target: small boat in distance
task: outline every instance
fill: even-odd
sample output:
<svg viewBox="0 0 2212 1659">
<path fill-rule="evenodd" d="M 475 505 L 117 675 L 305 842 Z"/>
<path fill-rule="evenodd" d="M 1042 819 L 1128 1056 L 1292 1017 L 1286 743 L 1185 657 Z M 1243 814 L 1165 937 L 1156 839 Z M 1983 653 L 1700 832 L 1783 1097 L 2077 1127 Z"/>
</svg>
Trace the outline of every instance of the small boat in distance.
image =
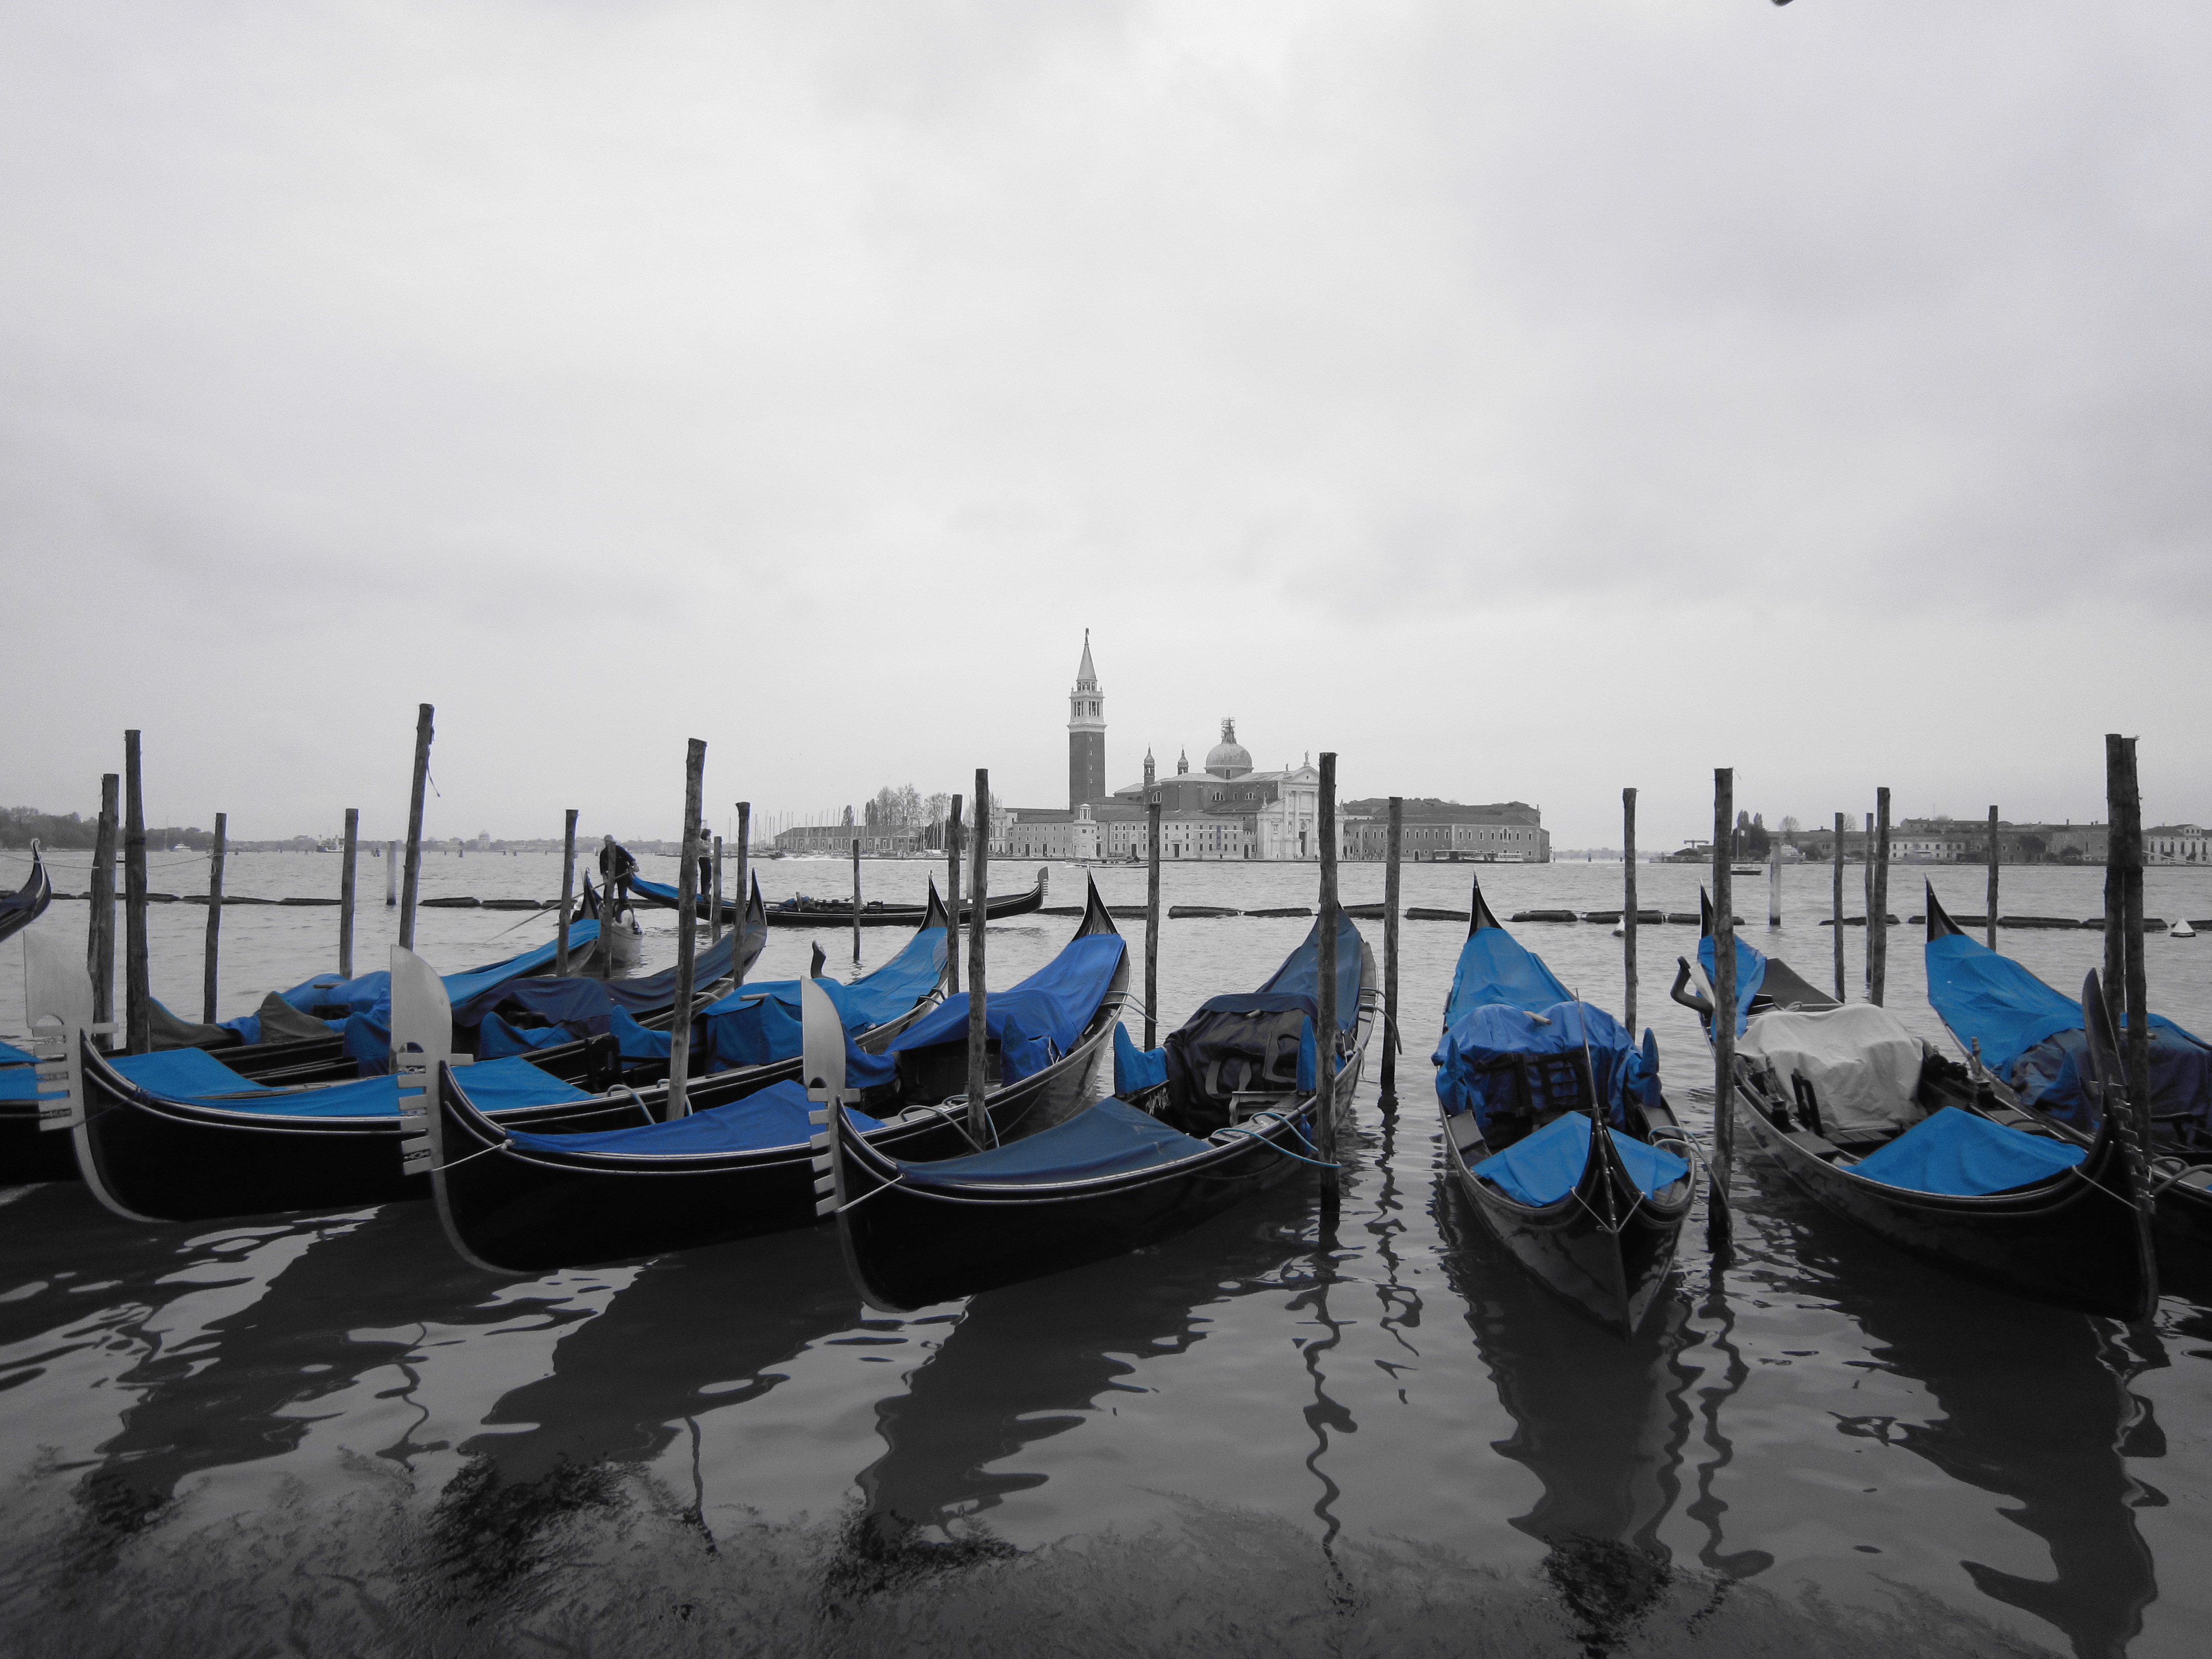
<svg viewBox="0 0 2212 1659">
<path fill-rule="evenodd" d="M 780 927 L 850 927 L 854 911 L 850 899 L 820 899 L 800 895 L 766 907 L 767 925 Z M 1048 869 L 1040 866 L 1034 887 L 1022 893 L 991 896 L 987 903 L 987 916 L 992 921 L 1035 913 L 1044 906 L 1048 884 Z M 920 926 L 927 906 L 872 901 L 863 902 L 859 922 L 861 927 Z M 631 877 L 629 890 L 638 901 L 651 907 L 674 909 L 680 905 L 676 886 Z M 973 901 L 963 901 L 959 915 L 963 925 L 973 920 Z M 711 902 L 705 895 L 694 897 L 699 916 L 708 915 Z M 734 914 L 734 904 L 726 899 L 722 905 L 726 919 Z"/>
<path fill-rule="evenodd" d="M 1694 1197 L 1693 1147 L 1660 1091 L 1656 1037 L 1647 1030 L 1641 1048 L 1608 1014 L 1576 997 L 1537 957 L 1497 922 L 1477 884 L 1434 1063 L 1448 1168 L 1486 1229 L 1532 1277 L 1600 1325 L 1633 1336 L 1659 1298 Z"/>
</svg>

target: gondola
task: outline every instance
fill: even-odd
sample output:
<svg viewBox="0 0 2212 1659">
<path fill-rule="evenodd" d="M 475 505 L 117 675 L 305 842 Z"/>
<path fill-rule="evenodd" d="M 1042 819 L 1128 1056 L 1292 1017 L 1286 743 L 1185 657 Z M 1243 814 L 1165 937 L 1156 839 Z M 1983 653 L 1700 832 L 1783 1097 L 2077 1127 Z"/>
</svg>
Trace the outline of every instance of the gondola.
<svg viewBox="0 0 2212 1659">
<path fill-rule="evenodd" d="M 52 883 L 38 841 L 31 843 L 32 869 L 25 883 L 15 892 L 0 897 L 0 942 L 9 939 L 38 919 L 47 908 L 52 898 Z"/>
<path fill-rule="evenodd" d="M 560 1267 L 637 1258 L 811 1224 L 817 1216 L 805 1092 L 790 1066 L 779 1081 L 738 1101 L 694 1090 L 691 1115 L 610 1133 L 554 1138 L 514 1133 L 482 1110 L 467 1069 L 444 1072 L 433 1150 L 435 1196 L 450 1239 L 466 1258 L 493 1271 L 533 1273 Z M 1018 986 L 986 996 L 1000 1079 L 984 1103 L 992 1135 L 1005 1139 L 1057 1121 L 1086 1100 L 1098 1056 L 1118 1021 L 1128 975 L 1126 946 L 1094 888 L 1076 933 L 1054 960 Z M 830 1024 L 851 1066 L 870 1082 L 858 1109 L 869 1114 L 857 1140 L 902 1154 L 934 1157 L 971 1145 L 964 1096 L 968 996 L 957 994 L 883 1044 L 859 1045 L 837 1017 Z M 843 1000 L 811 978 L 800 991 Z"/>
<path fill-rule="evenodd" d="M 2129 1321 L 2147 1317 L 2156 1303 L 2157 1277 L 2136 1151 L 2110 1117 L 2087 1146 L 2062 1138 L 2014 1109 L 2003 1085 L 1935 1053 L 1874 1004 L 1843 1005 L 1737 938 L 1739 1044 L 1732 1116 L 1754 1147 L 1812 1200 L 1895 1245 L 1962 1277 L 2057 1305 Z M 1673 994 L 1711 1029 L 1712 942 L 1708 924 L 1698 970 L 1680 963 Z"/>
<path fill-rule="evenodd" d="M 1692 1147 L 1660 1090 L 1656 1037 L 1647 1029 L 1641 1046 L 1607 1013 L 1577 999 L 1541 960 L 1498 925 L 1476 882 L 1467 939 L 1462 947 L 1435 1054 L 1447 1165 L 1487 1230 L 1534 1279 L 1599 1325 L 1633 1336 L 1660 1298 L 1695 1191 Z"/>
<path fill-rule="evenodd" d="M 2011 1103 L 2041 1126 L 2085 1147 L 2092 1143 L 2099 1118 L 2080 1082 L 2083 1024 L 2081 1005 L 2033 976 L 2024 966 L 1973 939 L 1945 911 L 1929 884 L 1926 894 L 1925 964 L 1930 1003 L 1956 1040 L 2011 1087 Z M 2154 1195 L 2153 1232 L 2161 1283 L 2201 1296 L 2212 1290 L 2212 1048 L 2170 1020 L 2150 1015 L 2153 1135 L 2149 1184 Z"/>
<path fill-rule="evenodd" d="M 1122 1254 L 1185 1231 L 1254 1192 L 1301 1174 L 1315 1164 L 1320 922 L 1257 994 L 1213 998 L 1152 1055 L 1116 1052 L 1117 1094 L 1026 1140 L 947 1158 L 905 1156 L 825 1112 L 819 1163 L 855 1287 L 872 1307 L 900 1312 Z M 1337 1112 L 1345 1116 L 1377 1013 L 1374 959 L 1350 921 L 1339 917 L 1338 961 Z M 809 1043 L 809 1079 L 817 1076 Z"/>
<path fill-rule="evenodd" d="M 46 1137 L 73 1141 L 77 1170 L 106 1207 L 137 1220 L 202 1220 L 289 1211 L 345 1207 L 430 1196 L 428 1184 L 405 1172 L 398 1148 L 404 1135 L 395 1083 L 389 1075 L 304 1085 L 266 1085 L 240 1077 L 211 1054 L 191 1049 L 133 1056 L 106 1056 L 83 1044 L 83 1120 L 65 1136 L 50 1129 Z M 591 1132 L 638 1123 L 650 1091 L 623 1085 L 597 1094 L 578 1088 L 526 1056 L 507 1054 L 474 1067 L 475 1084 L 498 1119 L 542 1134 Z M 702 1079 L 698 1086 L 741 1092 L 781 1075 L 773 1066 L 753 1066 Z M 600 1037 L 549 1052 L 556 1058 L 577 1051 L 619 1072 L 623 1060 L 605 1060 L 611 1042 Z"/>
<path fill-rule="evenodd" d="M 768 925 L 793 927 L 850 927 L 853 923 L 854 909 L 849 899 L 817 899 L 800 896 L 767 907 Z M 1023 893 L 992 896 L 987 902 L 987 918 L 995 921 L 1035 913 L 1044 906 L 1048 884 L 1048 869 L 1040 866 L 1035 885 Z M 927 906 L 872 902 L 862 904 L 860 923 L 863 927 L 920 926 Z M 656 883 L 633 875 L 628 887 L 635 900 L 653 908 L 679 908 L 679 895 L 674 884 Z M 711 901 L 704 896 L 696 896 L 696 913 L 702 918 L 708 915 Z M 973 902 L 963 901 L 959 917 L 963 925 L 973 920 Z M 724 904 L 726 916 L 733 908 L 726 900 Z"/>
</svg>

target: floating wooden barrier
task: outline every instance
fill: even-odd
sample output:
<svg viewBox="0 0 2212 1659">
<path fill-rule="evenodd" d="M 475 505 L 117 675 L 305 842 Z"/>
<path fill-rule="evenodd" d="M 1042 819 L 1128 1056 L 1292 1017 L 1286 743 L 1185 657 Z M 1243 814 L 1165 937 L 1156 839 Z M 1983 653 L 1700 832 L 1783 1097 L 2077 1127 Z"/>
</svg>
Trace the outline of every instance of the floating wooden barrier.
<svg viewBox="0 0 2212 1659">
<path fill-rule="evenodd" d="M 1534 921 L 1551 922 L 1572 922 L 1580 919 L 1575 911 L 1565 909 L 1537 909 L 1516 912 L 1509 919 L 1514 922 Z"/>
<path fill-rule="evenodd" d="M 1469 911 L 1418 907 L 1409 907 L 1405 913 L 1407 920 L 1468 922 L 1472 918 Z"/>
<path fill-rule="evenodd" d="M 1846 927 L 1863 927 L 1866 925 L 1866 918 L 1863 915 L 1844 917 L 1843 925 Z M 1886 916 L 1887 922 L 1891 925 L 1898 925 L 1900 919 L 1893 913 Z M 1834 925 L 1832 918 L 1822 918 L 1818 925 L 1826 927 Z M 1925 918 L 1915 917 L 1914 921 L 1920 921 Z"/>
<path fill-rule="evenodd" d="M 481 902 L 482 908 L 508 911 L 535 910 L 557 907 L 560 900 L 543 901 L 530 899 L 517 898 L 514 899 L 485 899 Z"/>
<path fill-rule="evenodd" d="M 1284 907 L 1279 908 L 1252 909 L 1243 913 L 1249 916 L 1266 918 L 1310 918 L 1314 913 L 1310 907 Z"/>
<path fill-rule="evenodd" d="M 336 907 L 343 905 L 343 899 L 315 897 L 287 897 L 273 901 L 276 904 L 283 906 Z M 238 899 L 226 899 L 226 903 L 254 902 L 273 902 L 266 900 L 251 901 Z"/>
<path fill-rule="evenodd" d="M 1389 909 L 1385 903 L 1340 906 L 1340 914 L 1356 920 L 1388 920 Z"/>
<path fill-rule="evenodd" d="M 483 901 L 475 896 L 449 896 L 419 900 L 419 908 L 482 908 Z"/>
<path fill-rule="evenodd" d="M 1699 914 L 1682 912 L 1679 913 L 1667 913 L 1664 917 L 1665 922 L 1671 925 L 1685 925 L 1702 927 L 1704 919 Z"/>
<path fill-rule="evenodd" d="M 1595 910 L 1580 913 L 1580 920 L 1585 922 L 1601 925 L 1612 925 L 1620 923 L 1628 913 L 1621 910 Z M 1657 909 L 1640 908 L 1632 913 L 1639 923 L 1661 923 L 1668 920 L 1666 914 Z"/>
<path fill-rule="evenodd" d="M 1201 905 L 1178 905 L 1169 908 L 1168 915 L 1172 919 L 1206 919 L 1235 917 L 1244 914 L 1239 910 L 1232 908 Z M 1379 916 L 1379 907 L 1375 908 Z"/>
</svg>

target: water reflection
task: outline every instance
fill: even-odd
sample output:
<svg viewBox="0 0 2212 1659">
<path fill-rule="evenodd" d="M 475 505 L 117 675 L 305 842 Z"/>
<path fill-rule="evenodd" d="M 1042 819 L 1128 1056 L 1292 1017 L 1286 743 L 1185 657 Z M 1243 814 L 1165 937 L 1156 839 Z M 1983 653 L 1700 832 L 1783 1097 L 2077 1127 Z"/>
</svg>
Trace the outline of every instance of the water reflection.
<svg viewBox="0 0 2212 1659">
<path fill-rule="evenodd" d="M 1795 1287 L 1829 1298 L 1867 1334 L 1875 1362 L 1926 1389 L 1937 1411 L 1924 1421 L 1893 1415 L 1836 1416 L 1838 1431 L 1910 1449 L 1953 1480 L 2008 1500 L 1996 1512 L 2047 1547 L 2053 1577 L 2031 1579 L 1966 1558 L 1959 1565 L 1984 1594 L 2056 1626 L 2083 1659 L 2120 1655 L 2142 1628 L 2143 1612 L 2158 1594 L 2153 1556 L 2136 1524 L 2135 1510 L 2166 1501 L 2129 1474 L 2124 1458 L 2164 1456 L 2164 1438 L 2148 1407 L 2129 1386 L 2136 1375 L 2167 1363 L 2154 1334 L 1947 1281 L 1930 1284 L 1926 1269 L 1807 1206 L 1782 1218 L 1794 1238 L 1777 1239 L 1772 1257 L 1804 1277 Z"/>
<path fill-rule="evenodd" d="M 847 1537 L 839 1573 L 844 1589 L 878 1588 L 914 1574 L 1006 1549 L 976 1522 L 1009 1493 L 1042 1486 L 1046 1475 L 1006 1466 L 1025 1448 L 1082 1425 L 1116 1392 L 1131 1390 L 1134 1357 L 1185 1353 L 1211 1332 L 1205 1308 L 1283 1283 L 1292 1261 L 1310 1250 L 1310 1193 L 1290 1187 L 1248 1203 L 1166 1245 L 1053 1277 L 992 1291 L 972 1300 L 933 1355 L 909 1376 L 906 1392 L 878 1405 L 878 1428 L 886 1449 L 858 1478 L 862 1506 Z"/>
</svg>

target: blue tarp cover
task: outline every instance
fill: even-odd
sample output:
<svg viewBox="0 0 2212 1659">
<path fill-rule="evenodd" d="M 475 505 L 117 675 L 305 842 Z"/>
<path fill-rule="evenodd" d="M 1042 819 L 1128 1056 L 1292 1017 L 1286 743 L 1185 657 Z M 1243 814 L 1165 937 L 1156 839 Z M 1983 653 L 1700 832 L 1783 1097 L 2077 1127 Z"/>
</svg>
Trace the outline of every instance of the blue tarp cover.
<svg viewBox="0 0 2212 1659">
<path fill-rule="evenodd" d="M 1122 1026 L 1116 1023 L 1114 1037 L 1114 1091 L 1116 1096 L 1129 1097 L 1166 1083 L 1168 1075 L 1165 1049 L 1139 1050 Z"/>
<path fill-rule="evenodd" d="M 1306 1009 L 1318 1018 L 1321 919 L 1316 918 L 1305 939 L 1293 951 L 1277 970 L 1258 988 L 1259 994 L 1281 994 L 1307 998 Z M 1340 1028 L 1348 1030 L 1355 1027 L 1358 1016 L 1358 1000 L 1363 975 L 1363 941 L 1355 924 L 1340 910 L 1337 954 L 1337 1008 Z"/>
<path fill-rule="evenodd" d="M 1538 1013 L 1573 999 L 1571 991 L 1559 982 L 1542 960 L 1503 928 L 1486 927 L 1474 930 L 1462 947 L 1445 1012 L 1447 1030 L 1479 1006 L 1500 1003 Z"/>
<path fill-rule="evenodd" d="M 518 1147 L 540 1151 L 660 1156 L 726 1153 L 800 1146 L 810 1141 L 814 1131 L 807 1115 L 811 1107 L 802 1083 L 787 1079 L 732 1103 L 692 1114 L 678 1120 L 624 1129 L 574 1135 L 545 1136 L 515 1132 L 510 1138 Z M 848 1108 L 847 1121 L 862 1132 L 882 1127 L 878 1120 Z M 472 1102 L 476 1099 L 472 1078 L 465 1079 Z"/>
<path fill-rule="evenodd" d="M 559 1025 L 538 1028 L 517 1028 L 495 1013 L 487 1015 L 478 1028 L 476 1055 L 479 1061 L 552 1048 L 578 1040 L 569 1029 Z M 599 1023 L 600 1035 L 610 1030 L 617 1036 L 621 1060 L 632 1064 L 669 1059 L 673 1043 L 670 1033 L 645 1027 L 617 1007 Z"/>
<path fill-rule="evenodd" d="M 1078 937 L 1036 972 L 1008 990 L 989 990 L 985 1000 L 988 1030 L 1000 1043 L 1003 1082 L 1012 1083 L 1043 1069 L 1073 1045 L 1096 1010 L 1123 957 L 1125 941 L 1116 933 Z M 964 992 L 951 996 L 908 1029 L 891 1045 L 890 1054 L 965 1039 L 969 1014 L 969 994 Z M 861 1083 L 852 1069 L 853 1057 L 848 1050 L 848 1084 Z"/>
<path fill-rule="evenodd" d="M 1929 940 L 1923 950 L 1929 1000 L 1948 1029 L 1965 1044 L 1978 1042 L 1984 1061 L 2035 1105 L 2086 1128 L 2094 1127 L 2094 1115 L 2081 1087 L 2079 1058 L 2086 1044 L 2081 1005 L 2039 979 L 2018 963 L 1960 933 Z M 2170 1019 L 2149 1015 L 2153 1114 L 2212 1115 L 2212 1048 Z"/>
<path fill-rule="evenodd" d="M 342 1006 L 348 1013 L 370 1012 L 390 1001 L 389 970 L 379 970 L 346 981 L 331 975 L 319 975 L 281 994 L 284 1000 L 302 1012 L 312 1012 L 318 1006 Z M 519 976 L 536 974 L 550 966 L 556 954 L 556 941 L 551 941 L 513 957 L 443 977 L 448 996 L 458 1010 L 460 1004 L 488 987 Z M 595 921 L 572 921 L 569 936 L 572 951 L 597 940 L 599 926 Z"/>
<path fill-rule="evenodd" d="M 1031 1182 L 1083 1180 L 1124 1173 L 1167 1164 L 1209 1150 L 1207 1143 L 1180 1133 L 1143 1111 L 1120 1100 L 1109 1097 L 1059 1125 L 1008 1145 L 946 1160 L 901 1164 L 933 1182 Z"/>
<path fill-rule="evenodd" d="M 1431 1059 L 1437 1068 L 1437 1090 L 1448 1114 L 1474 1110 L 1480 1123 L 1487 1125 L 1493 1112 L 1511 1107 L 1520 1099 L 1516 1061 L 1582 1052 L 1586 1015 L 1594 1085 L 1613 1123 L 1625 1123 L 1625 1104 L 1632 1091 L 1639 1094 L 1644 1085 L 1644 1060 L 1625 1029 L 1603 1009 L 1568 1001 L 1535 1012 L 1513 1005 L 1493 1003 L 1474 1007 L 1445 1033 Z"/>
<path fill-rule="evenodd" d="M 0 1040 L 0 1066 L 33 1063 L 35 1058 L 31 1053 Z"/>
<path fill-rule="evenodd" d="M 1741 1036 L 1747 1028 L 1749 1006 L 1762 984 L 1767 959 L 1738 936 L 1733 936 L 1736 951 L 1736 969 L 1737 1035 Z M 1717 994 L 1717 959 L 1714 939 L 1709 936 L 1699 939 L 1697 960 Z"/>
<path fill-rule="evenodd" d="M 0 1102 L 27 1102 L 37 1099 L 40 1094 L 34 1066 L 19 1065 L 0 1068 Z"/>
<path fill-rule="evenodd" d="M 748 985 L 705 1008 L 701 1016 L 702 1035 L 698 1048 L 710 1070 L 719 1071 L 790 1060 L 800 1054 L 799 981 L 795 979 Z M 936 986 L 943 972 L 946 945 L 944 928 L 921 929 L 896 957 L 851 985 L 824 978 L 818 981 L 830 994 L 849 1036 L 856 1036 L 906 1013 Z"/>
<path fill-rule="evenodd" d="M 1493 1182 L 1508 1194 L 1525 1205 L 1543 1206 L 1558 1202 L 1573 1190 L 1586 1169 L 1590 1151 L 1590 1119 L 1585 1112 L 1574 1112 L 1561 1117 L 1474 1167 L 1473 1173 Z M 1650 1198 L 1688 1173 L 1688 1164 L 1674 1154 L 1607 1129 L 1614 1148 L 1641 1194 Z"/>
<path fill-rule="evenodd" d="M 1887 1186 L 1928 1194 L 1966 1196 L 1996 1194 L 2039 1182 L 2085 1159 L 2083 1147 L 2005 1127 L 1973 1113 L 1947 1106 L 1850 1168 L 1852 1173 Z"/>
<path fill-rule="evenodd" d="M 290 1092 L 264 1087 L 240 1075 L 203 1050 L 182 1049 L 118 1058 L 111 1063 L 130 1080 L 149 1092 L 168 1098 L 200 1102 L 229 1109 L 306 1117 L 396 1115 L 398 1110 L 397 1082 L 388 1075 Z M 584 1094 L 520 1059 L 504 1059 L 466 1067 L 468 1093 L 483 1110 L 495 1112 L 519 1107 L 586 1098 Z"/>
</svg>

